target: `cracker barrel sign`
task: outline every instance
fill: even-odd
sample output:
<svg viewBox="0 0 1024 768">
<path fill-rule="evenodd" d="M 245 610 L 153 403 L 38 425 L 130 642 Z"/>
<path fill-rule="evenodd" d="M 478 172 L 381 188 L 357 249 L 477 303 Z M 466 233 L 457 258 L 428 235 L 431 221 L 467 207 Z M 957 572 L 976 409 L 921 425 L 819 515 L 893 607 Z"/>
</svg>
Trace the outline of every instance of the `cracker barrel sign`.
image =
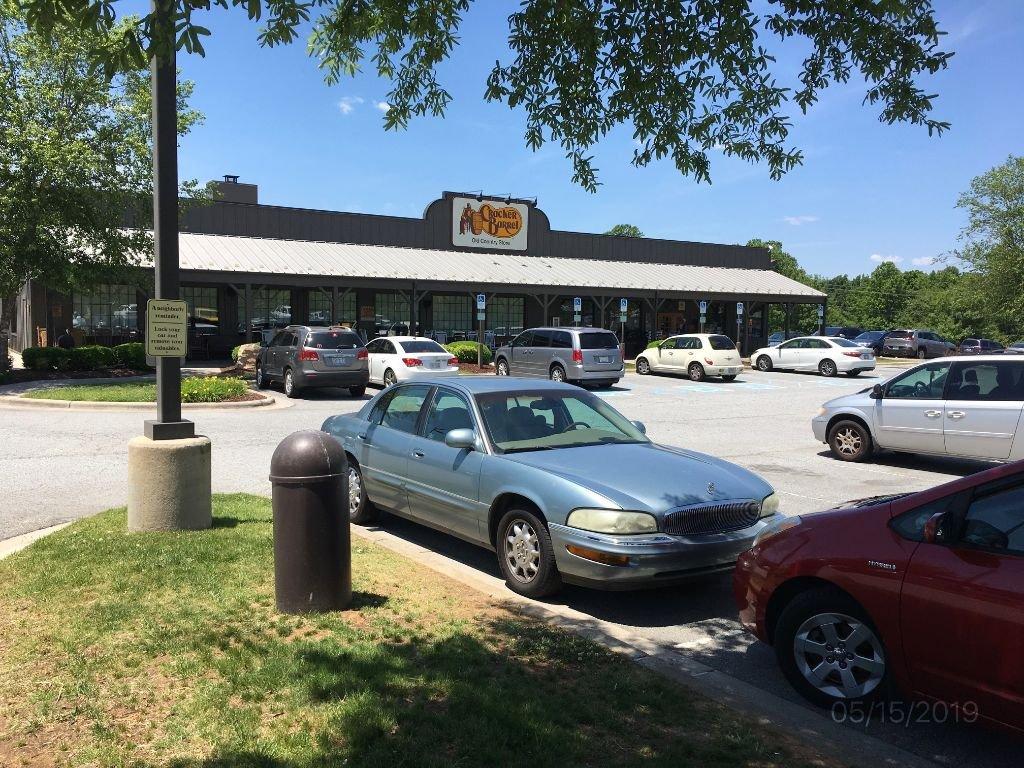
<svg viewBox="0 0 1024 768">
<path fill-rule="evenodd" d="M 452 200 L 452 241 L 455 246 L 507 249 L 512 250 L 525 250 L 527 246 L 528 218 L 528 206 L 518 203 L 455 196 Z"/>
</svg>

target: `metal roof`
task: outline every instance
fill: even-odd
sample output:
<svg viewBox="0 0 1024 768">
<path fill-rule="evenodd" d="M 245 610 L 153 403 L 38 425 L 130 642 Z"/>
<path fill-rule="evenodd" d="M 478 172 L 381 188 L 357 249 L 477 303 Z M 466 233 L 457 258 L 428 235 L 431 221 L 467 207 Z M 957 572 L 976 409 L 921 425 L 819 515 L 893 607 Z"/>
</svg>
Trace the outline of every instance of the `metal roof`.
<svg viewBox="0 0 1024 768">
<path fill-rule="evenodd" d="M 524 256 L 513 253 L 482 253 L 371 245 L 186 233 L 180 235 L 180 266 L 187 271 L 224 272 L 455 283 L 469 287 L 489 285 L 554 288 L 589 288 L 607 290 L 798 297 L 813 300 L 825 298 L 825 294 L 770 270 L 610 261 L 559 257 Z"/>
</svg>

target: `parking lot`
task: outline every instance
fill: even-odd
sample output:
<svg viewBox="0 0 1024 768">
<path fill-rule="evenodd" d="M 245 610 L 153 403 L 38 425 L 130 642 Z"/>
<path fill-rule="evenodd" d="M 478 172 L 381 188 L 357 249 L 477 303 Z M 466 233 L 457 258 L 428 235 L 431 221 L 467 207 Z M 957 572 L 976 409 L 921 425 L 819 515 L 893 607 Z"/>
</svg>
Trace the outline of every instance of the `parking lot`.
<svg viewBox="0 0 1024 768">
<path fill-rule="evenodd" d="M 889 492 L 923 489 L 987 467 L 982 463 L 882 454 L 866 465 L 839 463 L 810 433 L 810 420 L 824 400 L 867 387 L 901 368 L 886 366 L 873 374 L 827 379 L 812 374 L 744 372 L 734 383 L 709 380 L 698 384 L 679 377 L 629 375 L 615 388 L 599 393 L 630 418 L 644 421 L 651 439 L 723 457 L 759 473 L 781 493 L 783 514 L 813 513 L 845 500 Z M 0 460 L 0 470 L 8 481 L 0 511 L 0 539 L 126 503 L 126 440 L 141 432 L 144 413 L 7 409 L 0 410 L 0 432 L 13 447 Z M 735 624 L 729 578 L 714 578 L 683 587 L 638 593 L 603 593 L 568 587 L 557 600 L 594 617 L 619 624 L 665 647 L 672 648 L 727 673 L 792 700 L 798 700 L 777 671 L 771 650 L 754 642 Z M 361 403 L 339 392 L 322 391 L 283 407 L 245 411 L 192 411 L 199 431 L 213 439 L 213 490 L 269 493 L 269 458 L 280 439 L 297 429 L 318 427 L 327 415 L 355 410 Z M 940 763 L 968 766 L 1009 765 L 1019 760 L 1019 743 L 966 726 L 915 725 L 909 728 L 872 725 L 869 732 Z M 494 555 L 410 523 L 390 518 L 383 526 L 393 533 L 495 576 Z M 808 708 L 808 718 L 824 716 Z"/>
</svg>

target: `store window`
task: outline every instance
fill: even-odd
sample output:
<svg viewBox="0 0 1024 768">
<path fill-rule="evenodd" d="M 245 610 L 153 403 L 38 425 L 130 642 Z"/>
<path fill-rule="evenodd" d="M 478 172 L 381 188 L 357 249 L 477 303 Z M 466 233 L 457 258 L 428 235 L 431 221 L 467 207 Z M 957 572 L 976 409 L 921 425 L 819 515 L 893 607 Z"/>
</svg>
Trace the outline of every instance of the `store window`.
<svg viewBox="0 0 1024 768">
<path fill-rule="evenodd" d="M 181 291 L 181 298 L 186 301 L 188 312 L 189 328 L 191 332 L 197 335 L 215 335 L 219 328 L 218 289 L 213 286 L 182 286 Z"/>
<path fill-rule="evenodd" d="M 551 324 L 559 326 L 594 326 L 596 321 L 600 320 L 593 301 L 583 296 L 581 304 L 581 318 L 578 324 L 574 319 L 574 297 L 562 297 L 552 305 L 554 310 L 551 319 Z"/>
<path fill-rule="evenodd" d="M 512 297 L 498 296 L 488 299 L 486 311 L 486 329 L 494 334 L 496 344 L 500 345 L 522 332 L 524 324 L 524 297 Z"/>
<path fill-rule="evenodd" d="M 356 323 L 356 295 L 354 291 L 339 293 L 338 302 L 332 317 L 331 304 L 332 294 L 318 289 L 311 289 L 308 293 L 309 324 L 326 326 L 334 324 L 354 327 Z"/>
<path fill-rule="evenodd" d="M 292 323 L 291 297 L 291 291 L 287 289 L 258 288 L 250 291 L 252 306 L 249 313 L 252 330 L 258 330 L 284 327 Z M 245 296 L 244 292 L 239 295 L 238 310 L 238 320 L 239 328 L 244 327 L 245 319 Z"/>
<path fill-rule="evenodd" d="M 403 335 L 408 334 L 411 321 L 410 303 L 407 297 L 396 292 L 377 292 L 375 296 L 375 322 L 378 335 Z"/>
<path fill-rule="evenodd" d="M 82 343 L 118 343 L 138 335 L 138 309 L 136 287 L 127 285 L 98 285 L 87 292 L 74 292 L 72 299 L 73 330 L 82 337 Z"/>
<path fill-rule="evenodd" d="M 475 329 L 472 298 L 467 295 L 434 295 L 432 299 L 432 329 L 436 332 L 444 332 L 449 341 L 466 339 L 468 334 Z"/>
</svg>

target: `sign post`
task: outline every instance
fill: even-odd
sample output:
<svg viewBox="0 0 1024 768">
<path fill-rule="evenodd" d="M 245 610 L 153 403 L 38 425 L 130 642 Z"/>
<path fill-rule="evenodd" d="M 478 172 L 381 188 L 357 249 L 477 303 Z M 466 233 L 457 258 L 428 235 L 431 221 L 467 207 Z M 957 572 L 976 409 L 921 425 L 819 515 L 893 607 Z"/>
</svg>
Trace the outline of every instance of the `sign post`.
<svg viewBox="0 0 1024 768">
<path fill-rule="evenodd" d="M 742 336 L 743 320 L 744 306 L 743 302 L 736 302 L 737 324 L 736 342 L 740 350 L 742 356 Z"/>
<path fill-rule="evenodd" d="M 708 303 L 706 300 L 700 300 L 699 303 L 699 323 L 700 333 L 704 333 L 704 328 L 706 321 L 706 315 Z"/>
<path fill-rule="evenodd" d="M 818 325 L 818 329 L 819 335 L 823 334 L 824 326 L 824 305 L 820 304 L 817 307 Z"/>
<path fill-rule="evenodd" d="M 627 319 L 628 305 L 628 301 L 626 298 L 622 298 L 619 305 L 620 313 L 620 354 L 624 359 L 625 351 L 624 327 Z"/>
<path fill-rule="evenodd" d="M 476 301 L 478 328 L 478 368 L 482 368 L 482 351 L 484 340 L 486 309 L 486 296 L 483 292 L 476 295 Z"/>
<path fill-rule="evenodd" d="M 582 301 L 581 297 L 574 297 L 573 302 L 574 324 L 578 326 L 581 321 Z"/>
</svg>

